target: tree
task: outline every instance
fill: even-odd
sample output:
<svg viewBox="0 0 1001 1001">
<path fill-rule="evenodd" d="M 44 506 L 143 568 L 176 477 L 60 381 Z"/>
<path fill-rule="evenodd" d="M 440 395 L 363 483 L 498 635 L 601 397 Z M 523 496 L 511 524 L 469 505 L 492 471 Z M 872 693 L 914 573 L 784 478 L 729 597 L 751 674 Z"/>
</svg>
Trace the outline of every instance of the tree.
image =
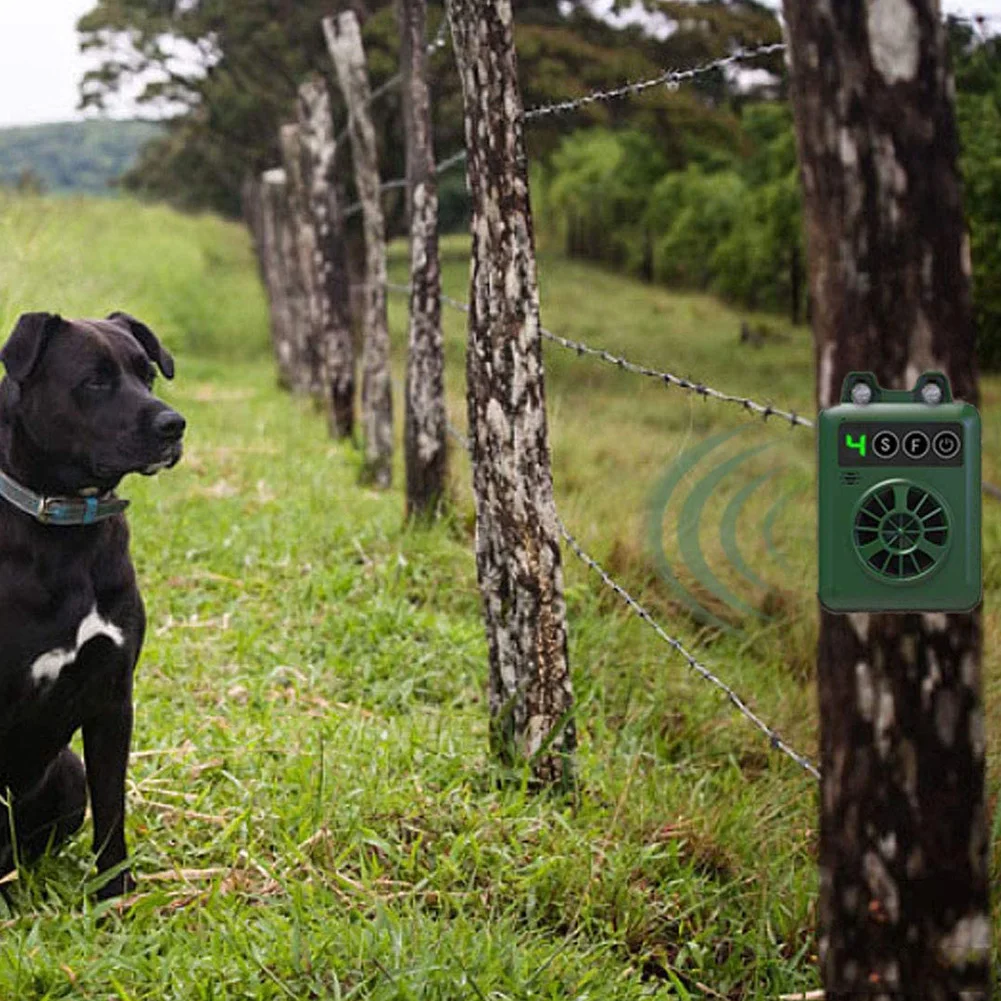
<svg viewBox="0 0 1001 1001">
<path fill-rule="evenodd" d="M 822 758 L 819 923 L 821 968 L 828 998 L 882 997 L 985 1000 L 989 997 L 990 912 L 988 905 L 980 614 L 822 614 L 818 655 Z M 950 75 L 937 0 L 847 0 L 834 4 L 784 0 L 791 48 L 791 88 L 802 166 L 817 363 L 817 398 L 822 408 L 836 401 L 846 372 L 872 369 L 884 387 L 910 388 L 922 370 L 945 370 L 957 396 L 976 404 L 978 393 L 971 309 L 969 249 L 965 242 Z"/>
</svg>

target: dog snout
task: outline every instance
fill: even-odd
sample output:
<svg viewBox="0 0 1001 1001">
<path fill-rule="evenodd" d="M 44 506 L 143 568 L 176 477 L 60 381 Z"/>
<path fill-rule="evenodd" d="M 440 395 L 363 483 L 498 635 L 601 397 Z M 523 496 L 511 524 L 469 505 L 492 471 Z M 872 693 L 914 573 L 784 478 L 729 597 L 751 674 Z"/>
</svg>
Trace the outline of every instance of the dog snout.
<svg viewBox="0 0 1001 1001">
<path fill-rule="evenodd" d="M 186 427 L 186 420 L 179 412 L 168 409 L 158 414 L 153 421 L 153 431 L 162 442 L 175 442 L 181 439 Z"/>
</svg>

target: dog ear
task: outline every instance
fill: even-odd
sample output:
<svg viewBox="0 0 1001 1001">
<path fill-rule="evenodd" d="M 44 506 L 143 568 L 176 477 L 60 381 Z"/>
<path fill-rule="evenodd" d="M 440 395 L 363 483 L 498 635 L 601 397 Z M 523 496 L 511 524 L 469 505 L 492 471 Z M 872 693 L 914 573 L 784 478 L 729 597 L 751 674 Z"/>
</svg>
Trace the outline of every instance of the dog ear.
<svg viewBox="0 0 1001 1001">
<path fill-rule="evenodd" d="M 59 315 L 43 312 L 24 313 L 19 319 L 11 335 L 0 352 L 0 361 L 5 366 L 8 376 L 16 383 L 22 383 L 32 372 L 40 359 L 50 334 L 57 329 L 63 321 Z"/>
<path fill-rule="evenodd" d="M 140 344 L 151 361 L 155 362 L 167 379 L 173 379 L 175 371 L 173 357 L 162 345 L 158 338 L 148 326 L 126 313 L 117 311 L 110 314 L 107 319 L 124 325 Z"/>
</svg>

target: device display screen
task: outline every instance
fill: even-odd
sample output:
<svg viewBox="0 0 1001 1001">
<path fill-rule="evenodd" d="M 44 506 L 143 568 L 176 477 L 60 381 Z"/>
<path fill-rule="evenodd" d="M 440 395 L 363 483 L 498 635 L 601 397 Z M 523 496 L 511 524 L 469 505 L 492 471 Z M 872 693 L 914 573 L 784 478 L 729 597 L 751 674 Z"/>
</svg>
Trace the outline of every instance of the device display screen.
<svg viewBox="0 0 1001 1001">
<path fill-rule="evenodd" d="M 963 465 L 964 429 L 960 422 L 903 422 L 883 423 L 876 420 L 869 422 L 842 422 L 839 429 L 838 453 L 840 466 L 855 467 L 958 467 Z"/>
</svg>

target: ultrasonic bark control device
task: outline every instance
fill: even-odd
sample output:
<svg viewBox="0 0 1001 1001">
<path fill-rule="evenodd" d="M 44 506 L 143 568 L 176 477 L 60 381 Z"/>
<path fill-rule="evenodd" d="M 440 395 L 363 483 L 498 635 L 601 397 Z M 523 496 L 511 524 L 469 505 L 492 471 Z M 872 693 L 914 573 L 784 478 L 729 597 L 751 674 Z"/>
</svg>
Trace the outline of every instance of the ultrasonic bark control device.
<svg viewBox="0 0 1001 1001">
<path fill-rule="evenodd" d="M 853 372 L 844 379 L 840 404 L 821 411 L 818 418 L 818 550 L 820 603 L 830 611 L 968 611 L 980 603 L 982 592 L 981 549 L 981 421 L 976 407 L 953 399 L 948 377 L 936 371 L 922 374 L 911 391 L 882 389 L 871 372 Z"/>
</svg>

